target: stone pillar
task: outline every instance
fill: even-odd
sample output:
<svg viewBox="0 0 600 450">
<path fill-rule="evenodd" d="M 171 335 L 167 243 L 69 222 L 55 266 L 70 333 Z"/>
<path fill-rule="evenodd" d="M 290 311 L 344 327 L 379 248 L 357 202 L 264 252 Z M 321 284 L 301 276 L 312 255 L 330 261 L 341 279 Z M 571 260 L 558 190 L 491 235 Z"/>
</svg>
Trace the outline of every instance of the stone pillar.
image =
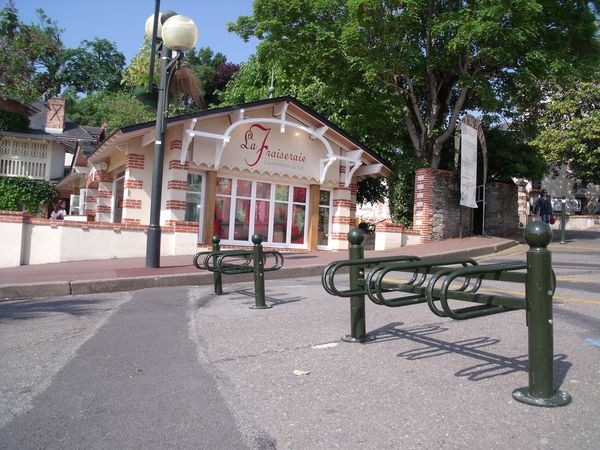
<svg viewBox="0 0 600 450">
<path fill-rule="evenodd" d="M 525 228 L 527 224 L 527 219 L 529 212 L 529 200 L 527 190 L 527 183 L 521 179 L 517 183 L 518 209 L 518 228 Z"/>
</svg>

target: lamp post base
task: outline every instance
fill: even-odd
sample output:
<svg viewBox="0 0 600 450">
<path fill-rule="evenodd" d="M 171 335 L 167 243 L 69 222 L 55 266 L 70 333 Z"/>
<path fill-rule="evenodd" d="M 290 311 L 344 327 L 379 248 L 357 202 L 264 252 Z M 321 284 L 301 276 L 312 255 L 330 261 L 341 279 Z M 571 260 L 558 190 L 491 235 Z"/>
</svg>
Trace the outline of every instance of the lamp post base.
<svg viewBox="0 0 600 450">
<path fill-rule="evenodd" d="M 563 391 L 557 390 L 552 397 L 544 398 L 532 397 L 529 393 L 529 388 L 525 387 L 524 388 L 520 388 L 513 391 L 512 395 L 515 400 L 519 402 L 533 406 L 546 407 L 559 407 L 568 405 L 572 400 L 570 395 Z"/>
<path fill-rule="evenodd" d="M 349 343 L 363 343 L 372 341 L 376 339 L 376 335 L 366 334 L 359 337 L 354 337 L 351 335 L 346 335 L 341 338 L 342 341 Z"/>
<path fill-rule="evenodd" d="M 160 266 L 161 228 L 157 225 L 149 225 L 147 232 L 147 238 L 146 261 L 146 268 L 159 268 Z"/>
</svg>

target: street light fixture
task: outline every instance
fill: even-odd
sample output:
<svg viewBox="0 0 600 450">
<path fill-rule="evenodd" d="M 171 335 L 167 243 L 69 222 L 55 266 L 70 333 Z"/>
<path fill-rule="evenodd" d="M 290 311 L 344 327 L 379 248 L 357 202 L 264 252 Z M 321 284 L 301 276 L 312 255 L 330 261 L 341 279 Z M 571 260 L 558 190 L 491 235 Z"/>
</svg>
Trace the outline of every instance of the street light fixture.
<svg viewBox="0 0 600 450">
<path fill-rule="evenodd" d="M 147 234 L 146 267 L 153 268 L 160 268 L 161 229 L 160 224 L 161 201 L 164 157 L 164 143 L 166 132 L 166 123 L 168 112 L 168 92 L 172 76 L 177 69 L 184 52 L 194 47 L 198 37 L 198 30 L 193 21 L 187 17 L 179 15 L 173 12 L 159 13 L 160 5 L 160 0 L 155 1 L 155 13 L 147 19 L 145 28 L 146 36 L 151 39 L 151 57 L 148 90 L 149 95 L 156 93 L 158 98 L 156 112 L 155 141 L 153 170 L 152 177 L 150 221 Z M 159 85 L 157 89 L 153 82 L 155 57 L 159 58 L 160 62 L 159 71 Z"/>
</svg>

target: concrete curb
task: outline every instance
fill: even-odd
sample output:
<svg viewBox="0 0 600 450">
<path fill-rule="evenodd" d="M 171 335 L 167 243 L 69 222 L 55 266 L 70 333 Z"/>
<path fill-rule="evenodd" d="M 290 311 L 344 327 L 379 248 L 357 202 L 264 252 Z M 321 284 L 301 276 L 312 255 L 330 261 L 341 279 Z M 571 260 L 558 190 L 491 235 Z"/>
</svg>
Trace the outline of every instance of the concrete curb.
<svg viewBox="0 0 600 450">
<path fill-rule="evenodd" d="M 208 272 L 199 272 L 197 273 L 131 277 L 91 280 L 60 281 L 0 286 L 0 300 L 16 300 L 60 296 L 107 293 L 137 290 L 151 288 L 181 286 L 192 286 L 209 285 L 213 283 L 213 274 Z M 310 264 L 303 267 L 285 267 L 275 272 L 267 272 L 265 276 L 266 280 L 314 276 L 320 276 L 323 270 L 327 264 Z M 446 256 L 472 258 L 502 251 L 520 244 L 516 241 L 508 241 L 503 243 L 463 250 L 448 251 L 442 254 Z M 252 273 L 241 275 L 225 275 L 223 285 L 225 286 L 229 283 L 253 281 Z M 345 254 L 340 253 L 340 260 L 346 258 Z"/>
</svg>

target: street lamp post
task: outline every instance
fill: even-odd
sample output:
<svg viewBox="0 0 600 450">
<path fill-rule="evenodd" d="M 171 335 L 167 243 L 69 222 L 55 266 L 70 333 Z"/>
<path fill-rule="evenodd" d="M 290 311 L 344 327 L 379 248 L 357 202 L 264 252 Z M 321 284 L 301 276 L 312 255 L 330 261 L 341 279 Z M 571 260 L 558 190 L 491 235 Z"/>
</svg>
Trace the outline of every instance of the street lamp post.
<svg viewBox="0 0 600 450">
<path fill-rule="evenodd" d="M 194 47 L 198 36 L 197 27 L 191 19 L 171 12 L 159 14 L 160 0 L 156 0 L 155 14 L 146 21 L 146 34 L 151 40 L 152 49 L 150 67 L 149 94 L 153 94 L 156 89 L 153 82 L 154 73 L 154 60 L 157 55 L 160 60 L 157 110 L 156 115 L 154 156 L 152 179 L 150 220 L 147 235 L 146 260 L 146 267 L 153 268 L 160 267 L 161 230 L 160 223 L 161 200 L 164 158 L 164 144 L 166 132 L 166 124 L 168 112 L 168 90 L 173 73 L 177 70 L 180 60 L 184 52 Z"/>
</svg>

